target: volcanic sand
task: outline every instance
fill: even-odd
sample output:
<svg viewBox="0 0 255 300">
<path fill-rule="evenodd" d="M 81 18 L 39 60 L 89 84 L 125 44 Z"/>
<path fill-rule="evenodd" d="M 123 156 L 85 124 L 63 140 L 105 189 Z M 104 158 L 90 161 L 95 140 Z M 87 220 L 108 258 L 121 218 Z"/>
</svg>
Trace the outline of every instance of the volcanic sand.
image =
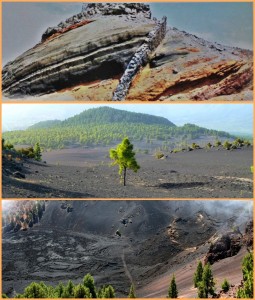
<svg viewBox="0 0 255 300">
<path fill-rule="evenodd" d="M 127 185 L 124 187 L 120 180 L 117 166 L 110 166 L 111 162 L 108 156 L 109 148 L 104 147 L 91 149 L 82 148 L 58 150 L 43 153 L 43 159 L 48 163 L 40 163 L 28 160 L 23 163 L 23 172 L 27 178 L 17 179 L 11 176 L 3 175 L 3 198 L 51 198 L 55 197 L 68 198 L 253 198 L 253 175 L 250 170 L 250 166 L 253 165 L 253 148 L 251 147 L 229 151 L 222 149 L 218 150 L 214 148 L 209 150 L 200 149 L 189 152 L 172 153 L 165 159 L 156 159 L 153 155 L 137 154 L 137 160 L 141 168 L 137 173 L 127 170 Z"/>
</svg>

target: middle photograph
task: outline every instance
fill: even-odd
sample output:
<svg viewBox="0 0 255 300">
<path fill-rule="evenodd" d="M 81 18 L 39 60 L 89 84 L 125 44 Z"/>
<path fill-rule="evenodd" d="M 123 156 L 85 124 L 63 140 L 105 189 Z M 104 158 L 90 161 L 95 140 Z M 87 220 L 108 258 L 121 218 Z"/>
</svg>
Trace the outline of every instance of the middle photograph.
<svg viewBox="0 0 255 300">
<path fill-rule="evenodd" d="M 198 198 L 253 198 L 253 104 L 199 104 L 195 105 L 181 104 L 172 105 L 156 104 L 127 105 L 73 104 L 4 104 L 2 114 L 2 197 L 8 199 L 25 198 L 124 198 L 128 199 L 137 198 L 191 199 Z"/>
</svg>

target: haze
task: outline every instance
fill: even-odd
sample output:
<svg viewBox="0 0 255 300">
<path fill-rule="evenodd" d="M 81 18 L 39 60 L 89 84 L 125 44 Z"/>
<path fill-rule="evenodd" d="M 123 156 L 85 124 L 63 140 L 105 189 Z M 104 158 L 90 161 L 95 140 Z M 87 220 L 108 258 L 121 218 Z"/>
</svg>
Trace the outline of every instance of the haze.
<svg viewBox="0 0 255 300">
<path fill-rule="evenodd" d="M 171 105 L 157 104 L 119 104 L 115 105 L 106 105 L 113 108 L 165 117 L 178 126 L 181 126 L 187 123 L 192 123 L 206 128 L 226 131 L 230 133 L 234 133 L 252 135 L 253 131 L 253 111 L 252 104 L 193 104 L 175 104 Z M 25 129 L 29 126 L 41 121 L 58 119 L 59 120 L 63 120 L 90 108 L 105 106 L 105 104 L 90 104 L 86 105 L 80 104 L 37 104 L 13 105 L 3 104 L 2 111 L 2 127 L 3 131 L 7 131 L 21 129 Z"/>
<path fill-rule="evenodd" d="M 208 40 L 231 46 L 236 46 L 249 49 L 253 49 L 253 36 L 252 23 L 253 14 L 252 3 L 151 3 L 152 15 L 160 19 L 164 14 L 168 17 L 168 25 L 191 33 Z M 2 42 L 3 48 L 2 61 L 3 65 L 12 60 L 39 42 L 42 34 L 48 27 L 55 26 L 61 21 L 81 11 L 82 3 L 8 3 L 4 2 L 2 10 L 3 29 Z"/>
</svg>

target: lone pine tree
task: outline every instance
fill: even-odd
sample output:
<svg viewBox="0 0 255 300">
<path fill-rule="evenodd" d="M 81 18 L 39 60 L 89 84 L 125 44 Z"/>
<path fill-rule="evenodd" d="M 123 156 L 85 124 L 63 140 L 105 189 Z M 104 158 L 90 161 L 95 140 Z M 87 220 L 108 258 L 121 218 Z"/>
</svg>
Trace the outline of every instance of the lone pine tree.
<svg viewBox="0 0 255 300">
<path fill-rule="evenodd" d="M 136 161 L 135 157 L 135 153 L 133 150 L 133 146 L 130 142 L 128 138 L 127 137 L 123 139 L 123 140 L 117 147 L 116 149 L 110 149 L 110 158 L 115 161 L 111 164 L 114 165 L 118 164 L 119 166 L 119 174 L 122 176 L 123 173 L 123 181 L 124 187 L 126 184 L 126 173 L 127 169 L 131 169 L 135 172 L 137 172 L 140 167 Z"/>
<path fill-rule="evenodd" d="M 178 296 L 178 292 L 176 283 L 174 274 L 173 277 L 172 277 L 168 291 L 168 298 L 177 298 Z"/>
</svg>

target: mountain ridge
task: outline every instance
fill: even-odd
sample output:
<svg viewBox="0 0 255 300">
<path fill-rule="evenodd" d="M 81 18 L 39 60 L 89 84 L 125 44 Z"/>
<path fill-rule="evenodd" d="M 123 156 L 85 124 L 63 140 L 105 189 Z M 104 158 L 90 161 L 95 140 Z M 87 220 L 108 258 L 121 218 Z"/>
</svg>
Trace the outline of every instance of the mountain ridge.
<svg viewBox="0 0 255 300">
<path fill-rule="evenodd" d="M 11 143 L 20 145 L 29 144 L 34 144 L 39 141 L 42 146 L 48 148 L 64 148 L 71 145 L 77 144 L 90 146 L 95 145 L 107 145 L 115 143 L 127 136 L 133 141 L 145 141 L 149 144 L 152 140 L 165 141 L 170 141 L 171 138 L 186 136 L 186 138 L 198 138 L 201 136 L 211 136 L 229 138 L 236 138 L 227 132 L 208 129 L 192 124 L 186 124 L 182 126 L 177 126 L 166 118 L 146 114 L 130 112 L 123 110 L 116 109 L 108 107 L 99 107 L 90 109 L 67 119 L 63 121 L 53 120 L 39 122 L 31 126 L 25 130 L 11 131 L 3 133 L 3 138 Z"/>
</svg>

